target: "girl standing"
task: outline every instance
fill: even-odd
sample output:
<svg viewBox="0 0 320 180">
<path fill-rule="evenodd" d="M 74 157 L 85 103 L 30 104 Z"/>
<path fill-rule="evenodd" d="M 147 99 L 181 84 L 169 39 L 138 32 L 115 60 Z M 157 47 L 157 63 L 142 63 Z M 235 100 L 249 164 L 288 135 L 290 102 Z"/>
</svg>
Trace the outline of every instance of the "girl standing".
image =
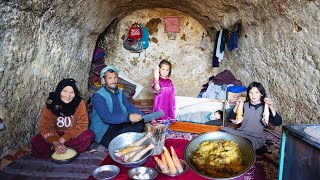
<svg viewBox="0 0 320 180">
<path fill-rule="evenodd" d="M 282 119 L 280 115 L 275 111 L 272 99 L 266 98 L 266 93 L 265 89 L 261 83 L 256 82 L 252 82 L 248 87 L 247 92 L 247 100 L 246 100 L 240 97 L 237 101 L 237 103 L 233 111 L 231 111 L 230 117 L 235 116 L 236 112 L 242 112 L 244 117 L 237 115 L 236 120 L 231 121 L 236 124 L 241 124 L 240 128 L 234 129 L 227 127 L 220 128 L 221 130 L 236 135 L 243 137 L 248 140 L 249 140 L 254 149 L 256 150 L 263 147 L 266 142 L 266 137 L 264 131 L 264 127 L 270 123 L 276 126 L 281 125 Z"/>
<path fill-rule="evenodd" d="M 152 85 L 153 90 L 155 94 L 154 99 L 154 103 L 153 112 L 160 110 L 164 111 L 164 116 L 159 120 L 165 120 L 169 119 L 171 120 L 175 120 L 175 112 L 174 114 L 175 107 L 174 86 L 172 82 L 169 78 L 171 74 L 172 67 L 171 63 L 167 60 L 162 60 L 159 65 L 159 66 L 155 68 L 154 73 L 154 79 Z"/>
</svg>

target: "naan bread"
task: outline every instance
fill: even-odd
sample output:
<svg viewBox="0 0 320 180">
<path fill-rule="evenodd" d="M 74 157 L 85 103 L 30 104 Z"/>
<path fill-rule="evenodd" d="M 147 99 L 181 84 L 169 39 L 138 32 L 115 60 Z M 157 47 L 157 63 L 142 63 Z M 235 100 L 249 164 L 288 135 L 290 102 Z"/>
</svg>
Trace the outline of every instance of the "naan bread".
<svg viewBox="0 0 320 180">
<path fill-rule="evenodd" d="M 62 154 L 59 154 L 55 152 L 52 154 L 52 158 L 56 160 L 66 160 L 71 158 L 75 156 L 77 153 L 75 150 L 71 149 L 67 149 L 66 153 Z"/>
</svg>

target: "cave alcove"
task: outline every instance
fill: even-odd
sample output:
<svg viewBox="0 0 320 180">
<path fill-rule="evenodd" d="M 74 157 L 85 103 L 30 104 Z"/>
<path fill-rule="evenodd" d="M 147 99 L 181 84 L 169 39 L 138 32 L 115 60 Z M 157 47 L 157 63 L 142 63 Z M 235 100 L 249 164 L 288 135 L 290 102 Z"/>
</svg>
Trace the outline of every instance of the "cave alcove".
<svg viewBox="0 0 320 180">
<path fill-rule="evenodd" d="M 48 95 L 62 78 L 71 77 L 77 80 L 81 93 L 86 100 L 89 96 L 88 82 L 92 59 L 92 55 L 95 48 L 101 45 L 98 36 L 104 33 L 109 34 L 103 38 L 110 44 L 104 46 L 107 52 L 105 64 L 115 64 L 133 80 L 142 84 L 145 89 L 137 99 L 148 99 L 152 97 L 150 87 L 151 77 L 151 69 L 163 58 L 172 60 L 175 65 L 172 78 L 177 88 L 177 95 L 196 96 L 203 83 L 207 82 L 209 76 L 224 70 L 229 70 L 246 85 L 253 81 L 258 81 L 265 85 L 268 93 L 275 101 L 276 110 L 281 113 L 285 124 L 319 123 L 320 101 L 320 45 L 319 23 L 320 19 L 320 6 L 319 1 L 302 0 L 296 1 L 288 1 L 275 7 L 273 2 L 248 0 L 242 1 L 227 0 L 209 1 L 195 1 L 191 0 L 179 1 L 160 0 L 156 1 L 147 0 L 135 1 L 124 0 L 120 1 L 111 1 L 105 0 L 91 1 L 87 0 L 79 1 L 25 0 L 27 1 L 0 1 L 0 89 L 0 116 L 5 124 L 5 129 L 0 131 L 0 158 L 10 151 L 29 143 L 32 137 L 38 132 L 37 127 L 41 111 Z M 215 73 L 211 67 L 211 59 L 212 45 L 203 52 L 198 48 L 203 32 L 210 33 L 212 29 L 220 30 L 229 27 L 241 18 L 244 32 L 239 39 L 239 48 L 227 54 Z M 138 59 L 136 54 L 130 53 L 122 47 L 122 39 L 131 23 L 138 18 L 145 24 L 155 17 L 134 14 L 138 12 L 148 12 L 152 9 L 160 18 L 162 23 L 157 24 L 159 31 L 150 37 L 150 46 L 147 50 L 145 59 L 144 51 Z M 181 40 L 183 34 L 179 33 L 176 40 L 168 40 L 167 34 L 163 32 L 163 23 L 161 18 L 165 15 L 182 15 L 181 19 L 186 18 L 198 25 L 189 29 L 193 36 L 186 36 L 186 40 Z M 156 11 L 167 9 L 170 14 Z M 113 26 L 118 27 L 115 31 L 111 32 Z M 175 42 L 178 46 L 169 46 Z M 177 47 L 181 50 L 171 51 Z M 104 31 L 110 28 L 110 32 Z"/>
</svg>

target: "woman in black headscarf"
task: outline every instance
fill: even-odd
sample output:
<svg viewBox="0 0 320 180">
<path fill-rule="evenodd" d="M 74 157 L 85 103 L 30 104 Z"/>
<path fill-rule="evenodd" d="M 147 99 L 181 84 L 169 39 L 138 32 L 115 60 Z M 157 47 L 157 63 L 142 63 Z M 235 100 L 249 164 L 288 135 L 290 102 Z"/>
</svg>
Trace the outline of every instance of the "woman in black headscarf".
<svg viewBox="0 0 320 180">
<path fill-rule="evenodd" d="M 90 145 L 94 138 L 94 135 L 92 131 L 87 128 L 89 123 L 85 103 L 80 96 L 75 80 L 70 78 L 71 79 L 64 79 L 59 82 L 56 88 L 55 92 L 51 92 L 47 100 L 42 112 L 39 124 L 39 134 L 32 138 L 32 155 L 39 158 L 49 158 L 52 153 L 55 152 L 59 154 L 65 153 L 69 147 L 74 149 L 78 152 L 84 152 Z"/>
</svg>

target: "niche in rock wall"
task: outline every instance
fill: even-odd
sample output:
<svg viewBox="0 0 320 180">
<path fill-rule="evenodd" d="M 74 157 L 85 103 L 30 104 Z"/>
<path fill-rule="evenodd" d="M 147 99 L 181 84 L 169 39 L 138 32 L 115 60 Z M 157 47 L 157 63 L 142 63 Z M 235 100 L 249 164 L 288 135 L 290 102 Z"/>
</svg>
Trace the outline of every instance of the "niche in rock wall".
<svg viewBox="0 0 320 180">
<path fill-rule="evenodd" d="M 133 81 L 143 85 L 143 90 L 137 99 L 153 99 L 153 94 L 151 84 L 153 76 L 153 70 L 163 58 L 169 60 L 173 66 L 171 78 L 175 86 L 175 91 L 176 95 L 185 96 L 197 96 L 202 88 L 202 84 L 206 83 L 208 79 L 212 74 L 211 61 L 213 45 L 209 45 L 208 49 L 202 50 L 200 44 L 203 34 L 207 35 L 206 31 L 201 24 L 190 16 L 177 10 L 160 8 L 154 9 L 145 9 L 133 12 L 122 18 L 114 21 L 110 23 L 103 33 L 98 38 L 96 46 L 102 48 L 106 51 L 106 55 L 104 59 L 106 65 L 113 65 L 129 77 Z M 127 36 L 131 25 L 136 22 L 141 23 L 148 30 L 149 36 L 148 40 L 149 46 L 148 48 L 139 53 L 132 53 L 123 47 L 123 43 Z M 177 38 L 171 39 L 165 31 L 165 17 L 179 17 L 180 22 L 179 25 L 180 31 L 172 33 Z M 214 44 L 209 41 L 208 44 Z"/>
</svg>

